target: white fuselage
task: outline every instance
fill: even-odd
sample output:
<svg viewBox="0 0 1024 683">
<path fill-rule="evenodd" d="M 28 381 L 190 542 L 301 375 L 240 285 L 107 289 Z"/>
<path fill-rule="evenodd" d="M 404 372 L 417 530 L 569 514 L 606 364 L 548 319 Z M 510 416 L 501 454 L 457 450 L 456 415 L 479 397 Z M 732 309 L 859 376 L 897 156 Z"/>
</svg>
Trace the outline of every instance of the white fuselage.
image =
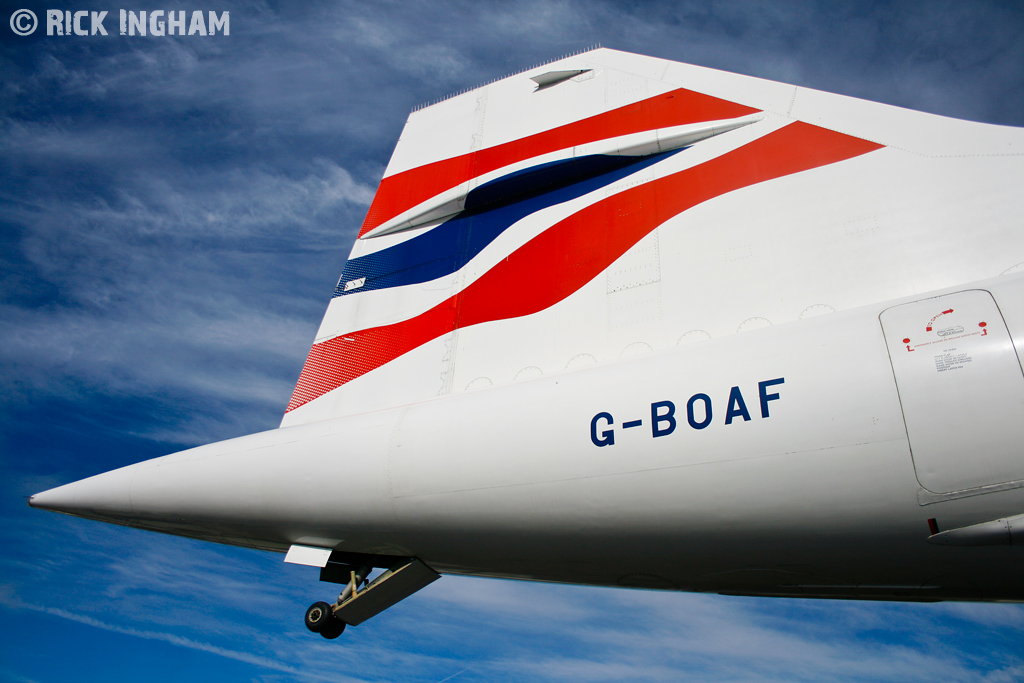
<svg viewBox="0 0 1024 683">
<path fill-rule="evenodd" d="M 1024 553 L 1020 546 L 947 547 L 928 543 L 930 518 L 946 530 L 1024 512 L 1024 457 L 979 411 L 971 438 L 978 450 L 958 456 L 976 463 L 962 473 L 923 473 L 920 461 L 941 464 L 947 455 L 916 451 L 901 406 L 917 383 L 913 368 L 896 383 L 893 353 L 927 355 L 926 371 L 959 384 L 984 383 L 988 357 L 1018 358 L 1024 348 L 1024 319 L 986 320 L 1001 333 L 909 350 L 882 324 L 903 303 L 931 308 L 938 292 L 684 346 L 628 361 L 386 410 L 266 432 L 158 458 L 72 485 L 76 500 L 61 499 L 61 488 L 42 494 L 33 504 L 133 526 L 280 551 L 292 544 L 321 545 L 356 552 L 415 556 L 442 572 L 566 582 L 752 594 L 913 599 L 1024 599 L 1019 579 Z M 1024 296 L 1024 276 L 1010 276 L 964 288 L 1017 311 Z M 939 373 L 935 360 L 958 342 L 973 361 Z M 1018 412 L 1024 381 L 1019 368 L 1010 395 L 992 397 L 993 407 L 1012 402 Z M 937 392 L 930 410 L 938 419 L 927 431 L 942 432 L 943 403 L 957 398 Z M 920 485 L 925 475 L 942 482 L 931 492 Z M 966 489 L 956 489 L 956 477 L 968 477 Z"/>
</svg>

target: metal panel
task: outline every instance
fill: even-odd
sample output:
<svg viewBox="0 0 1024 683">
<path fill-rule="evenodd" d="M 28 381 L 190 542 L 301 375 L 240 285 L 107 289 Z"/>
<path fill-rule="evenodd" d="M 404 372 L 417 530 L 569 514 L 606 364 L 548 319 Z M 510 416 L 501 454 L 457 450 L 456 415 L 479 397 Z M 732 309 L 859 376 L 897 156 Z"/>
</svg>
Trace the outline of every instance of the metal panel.
<svg viewBox="0 0 1024 683">
<path fill-rule="evenodd" d="M 386 609 L 438 579 L 440 575 L 415 558 L 407 563 L 386 572 L 363 590 L 336 609 L 335 615 L 350 625 L 357 625 Z"/>
<path fill-rule="evenodd" d="M 297 545 L 291 545 L 284 560 L 284 562 L 309 566 L 323 567 L 327 564 L 332 551 L 332 548 L 326 548 Z"/>
<path fill-rule="evenodd" d="M 1024 377 L 1003 319 L 989 291 L 969 290 L 888 308 L 880 316 L 901 400 L 917 477 L 922 486 L 931 492 L 944 493 L 1010 481 L 1024 479 Z"/>
</svg>

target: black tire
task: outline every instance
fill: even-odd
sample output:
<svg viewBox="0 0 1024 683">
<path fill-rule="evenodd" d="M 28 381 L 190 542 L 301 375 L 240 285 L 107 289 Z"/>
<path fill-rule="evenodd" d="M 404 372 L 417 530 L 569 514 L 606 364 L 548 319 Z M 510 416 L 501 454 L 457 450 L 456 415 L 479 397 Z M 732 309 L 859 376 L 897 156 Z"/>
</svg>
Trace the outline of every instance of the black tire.
<svg viewBox="0 0 1024 683">
<path fill-rule="evenodd" d="M 320 632 L 321 636 L 327 639 L 334 639 L 340 636 L 346 628 L 346 623 L 339 619 L 332 617 L 330 623 L 324 626 Z"/>
<path fill-rule="evenodd" d="M 315 603 L 308 608 L 305 615 L 305 623 L 307 628 L 314 633 L 319 633 L 329 624 L 334 621 L 333 615 L 329 604 L 321 601 Z"/>
</svg>

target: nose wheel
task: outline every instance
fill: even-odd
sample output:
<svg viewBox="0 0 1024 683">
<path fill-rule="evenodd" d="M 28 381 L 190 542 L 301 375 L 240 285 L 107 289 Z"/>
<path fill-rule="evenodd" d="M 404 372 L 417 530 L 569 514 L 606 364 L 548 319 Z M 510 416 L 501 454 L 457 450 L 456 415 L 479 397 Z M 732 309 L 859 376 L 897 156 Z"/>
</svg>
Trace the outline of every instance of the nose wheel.
<svg viewBox="0 0 1024 683">
<path fill-rule="evenodd" d="M 310 631 L 320 634 L 323 638 L 332 639 L 339 637 L 345 629 L 346 623 L 333 615 L 332 605 L 321 601 L 313 604 L 306 610 L 305 621 L 306 626 Z"/>
</svg>

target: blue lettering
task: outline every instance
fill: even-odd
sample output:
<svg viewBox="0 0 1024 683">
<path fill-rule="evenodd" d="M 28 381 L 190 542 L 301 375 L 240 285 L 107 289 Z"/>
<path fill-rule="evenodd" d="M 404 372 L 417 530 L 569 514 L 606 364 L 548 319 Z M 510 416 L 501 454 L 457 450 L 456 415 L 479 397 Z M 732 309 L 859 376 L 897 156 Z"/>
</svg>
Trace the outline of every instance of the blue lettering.
<svg viewBox="0 0 1024 683">
<path fill-rule="evenodd" d="M 695 429 L 703 429 L 711 423 L 712 419 L 712 406 L 710 397 L 702 393 L 698 393 L 691 397 L 687 403 L 687 419 L 690 426 Z M 694 409 L 694 403 L 699 400 L 703 401 L 704 405 L 704 418 L 702 422 L 697 422 L 695 418 Z"/>
<path fill-rule="evenodd" d="M 598 421 L 602 419 L 606 420 L 608 426 L 615 425 L 612 416 L 605 411 L 594 416 L 592 420 L 590 429 L 591 439 L 595 446 L 602 447 L 610 445 L 614 445 L 614 431 L 610 429 L 605 430 L 598 434 Z"/>
<path fill-rule="evenodd" d="M 676 421 L 674 416 L 675 408 L 674 404 L 670 401 L 662 401 L 651 404 L 652 432 L 652 437 L 659 437 L 671 434 L 676 429 Z M 658 411 L 663 408 L 668 409 L 663 414 Z M 665 428 L 659 426 L 662 423 L 669 423 Z"/>
<path fill-rule="evenodd" d="M 742 417 L 746 422 L 751 419 L 738 386 L 734 386 L 731 390 L 725 420 L 726 425 L 730 425 L 735 417 Z"/>
<path fill-rule="evenodd" d="M 778 400 L 781 396 L 777 393 L 768 394 L 766 390 L 768 387 L 784 383 L 784 378 L 779 378 L 763 381 L 758 383 L 761 414 L 762 418 L 769 418 L 769 411 L 768 402 L 774 400 Z"/>
</svg>

